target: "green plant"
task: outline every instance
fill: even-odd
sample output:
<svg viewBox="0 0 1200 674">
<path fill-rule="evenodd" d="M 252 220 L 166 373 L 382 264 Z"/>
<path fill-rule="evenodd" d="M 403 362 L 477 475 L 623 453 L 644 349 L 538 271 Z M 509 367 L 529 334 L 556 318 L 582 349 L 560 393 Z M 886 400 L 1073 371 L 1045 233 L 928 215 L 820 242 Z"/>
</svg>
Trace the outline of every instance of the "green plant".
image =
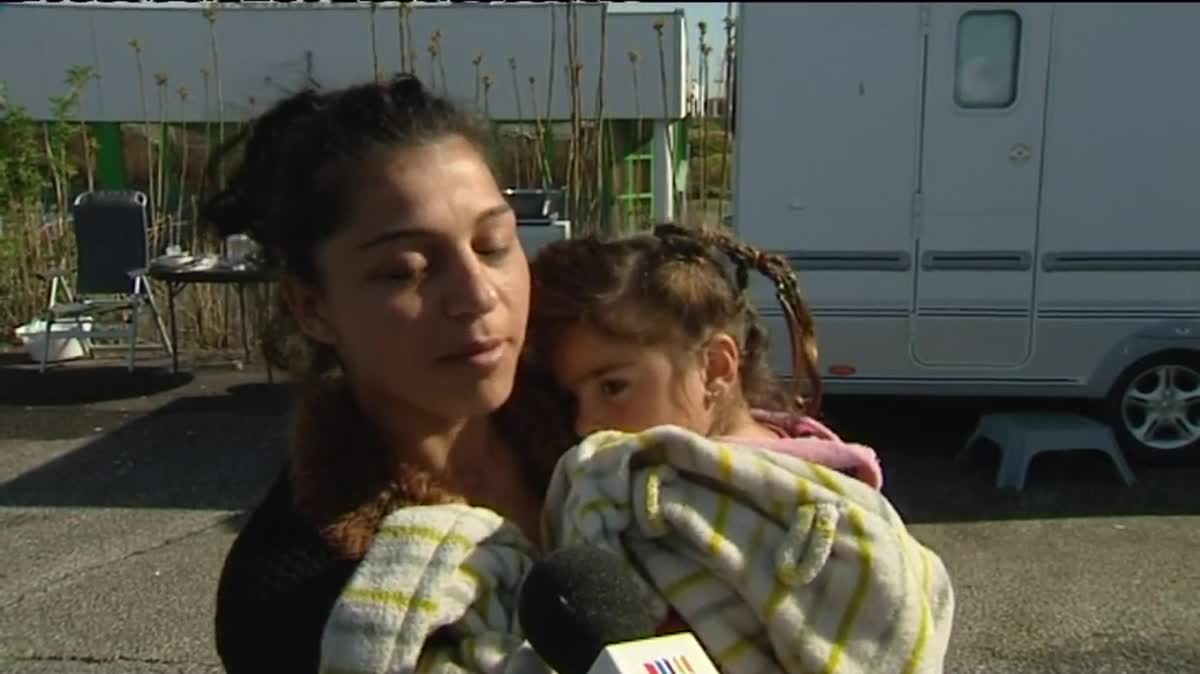
<svg viewBox="0 0 1200 674">
<path fill-rule="evenodd" d="M 86 136 L 79 120 L 79 102 L 86 84 L 95 76 L 90 68 L 74 67 L 67 71 L 65 94 L 50 98 L 52 118 L 44 124 L 35 123 L 24 107 L 9 100 L 4 86 L 0 82 L 0 217 L 4 222 L 0 234 L 0 325 L 4 326 L 4 339 L 10 338 L 9 328 L 39 313 L 44 307 L 46 285 L 37 275 L 53 267 L 61 266 L 74 254 L 73 230 L 66 224 L 69 201 L 72 195 L 71 179 L 79 173 L 79 162 L 70 150 L 76 140 L 85 140 L 83 152 L 87 152 Z M 57 217 L 51 220 L 45 215 L 43 187 L 48 181 L 54 186 L 53 199 Z"/>
<path fill-rule="evenodd" d="M 0 81 L 0 216 L 4 223 L 0 233 L 0 325 L 4 326 L 3 338 L 8 339 L 12 333 L 8 330 L 27 316 L 30 309 L 34 274 L 31 269 L 33 250 L 30 239 L 38 234 L 41 221 L 42 156 L 39 150 L 37 127 L 25 108 L 9 101 L 5 84 Z"/>
</svg>

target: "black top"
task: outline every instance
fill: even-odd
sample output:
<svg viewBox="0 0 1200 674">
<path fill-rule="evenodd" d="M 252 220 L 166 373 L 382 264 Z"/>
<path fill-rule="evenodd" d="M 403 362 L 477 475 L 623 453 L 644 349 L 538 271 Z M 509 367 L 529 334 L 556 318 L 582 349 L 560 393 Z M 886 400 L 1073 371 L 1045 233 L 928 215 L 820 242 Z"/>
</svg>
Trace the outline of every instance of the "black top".
<svg viewBox="0 0 1200 674">
<path fill-rule="evenodd" d="M 293 511 L 288 478 L 285 470 L 276 480 L 262 504 L 257 507 L 233 544 L 224 564 L 218 588 L 215 623 L 217 651 L 228 674 L 266 674 L 274 671 L 292 674 L 314 674 L 318 671 L 320 642 L 325 623 L 343 587 L 357 566 L 358 561 L 339 558 L 313 527 L 301 521 Z"/>
</svg>

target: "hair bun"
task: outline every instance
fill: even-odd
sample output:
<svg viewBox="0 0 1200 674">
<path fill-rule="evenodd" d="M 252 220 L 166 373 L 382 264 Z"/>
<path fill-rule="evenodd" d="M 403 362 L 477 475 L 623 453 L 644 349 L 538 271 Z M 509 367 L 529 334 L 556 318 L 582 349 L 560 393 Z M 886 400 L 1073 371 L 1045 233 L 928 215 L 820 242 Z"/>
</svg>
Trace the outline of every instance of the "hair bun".
<svg viewBox="0 0 1200 674">
<path fill-rule="evenodd" d="M 402 73 L 394 75 L 388 86 L 388 91 L 393 103 L 401 107 L 406 107 L 425 102 L 430 98 L 430 92 L 418 77 L 410 73 Z"/>
</svg>

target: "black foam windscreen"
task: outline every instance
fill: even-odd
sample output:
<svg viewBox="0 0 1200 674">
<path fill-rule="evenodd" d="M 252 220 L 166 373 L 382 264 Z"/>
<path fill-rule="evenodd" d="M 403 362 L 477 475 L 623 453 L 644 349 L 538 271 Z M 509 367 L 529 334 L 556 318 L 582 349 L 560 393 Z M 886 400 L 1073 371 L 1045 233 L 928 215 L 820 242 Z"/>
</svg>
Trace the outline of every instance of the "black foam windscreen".
<svg viewBox="0 0 1200 674">
<path fill-rule="evenodd" d="M 607 550 L 591 546 L 572 546 L 556 551 L 534 565 L 523 582 L 519 599 L 518 616 L 527 639 L 544 662 L 560 674 L 586 674 L 604 648 L 611 644 L 653 637 L 657 626 L 644 598 L 643 591 L 636 583 L 628 566 L 620 556 Z"/>
</svg>

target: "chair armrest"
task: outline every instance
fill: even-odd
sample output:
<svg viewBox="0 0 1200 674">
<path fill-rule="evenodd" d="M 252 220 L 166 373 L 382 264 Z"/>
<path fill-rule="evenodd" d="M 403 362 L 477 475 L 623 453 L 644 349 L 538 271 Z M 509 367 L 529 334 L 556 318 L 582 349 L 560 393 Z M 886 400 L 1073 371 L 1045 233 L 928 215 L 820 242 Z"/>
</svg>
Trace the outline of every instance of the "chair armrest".
<svg viewBox="0 0 1200 674">
<path fill-rule="evenodd" d="M 36 273 L 37 277 L 45 281 L 50 281 L 56 278 L 65 278 L 68 273 L 66 269 L 55 267 Z"/>
</svg>

